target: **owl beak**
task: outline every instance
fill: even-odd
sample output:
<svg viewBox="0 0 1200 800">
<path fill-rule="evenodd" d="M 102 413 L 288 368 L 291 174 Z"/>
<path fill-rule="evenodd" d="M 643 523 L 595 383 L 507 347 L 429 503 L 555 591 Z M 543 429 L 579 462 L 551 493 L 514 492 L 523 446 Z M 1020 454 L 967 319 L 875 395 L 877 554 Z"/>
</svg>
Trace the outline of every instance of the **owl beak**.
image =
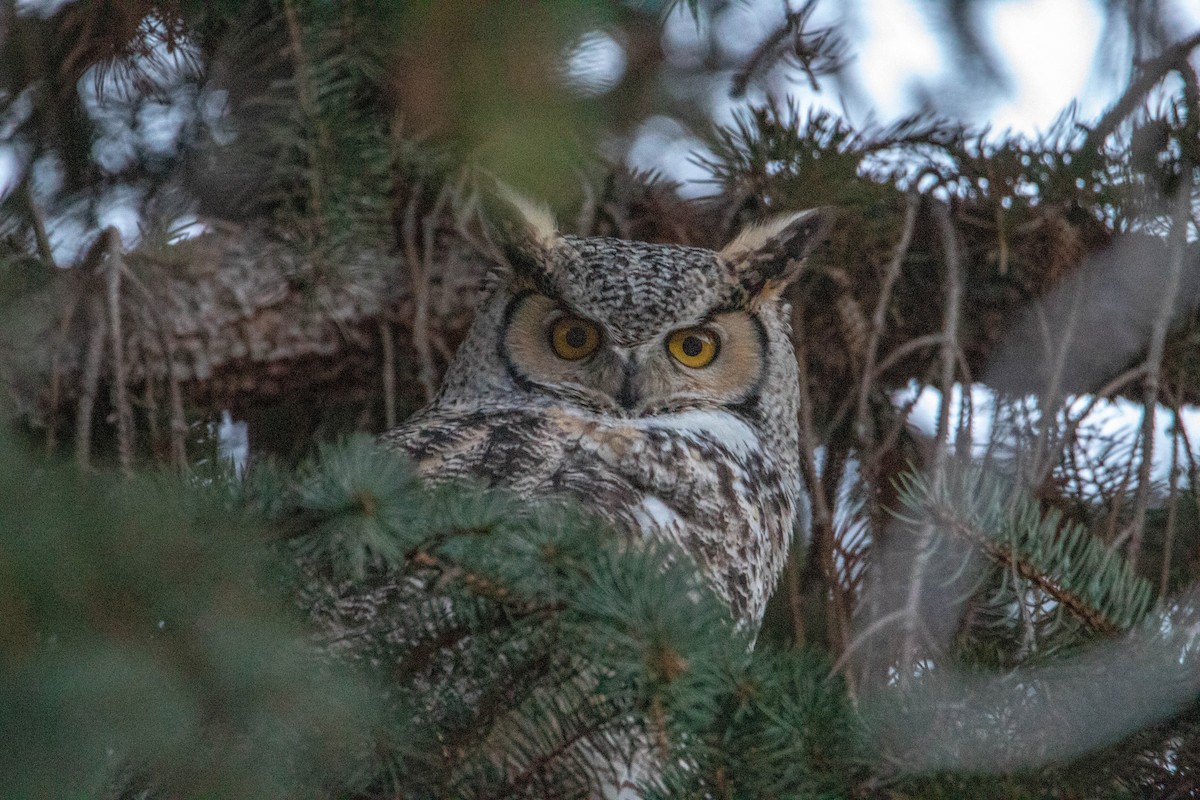
<svg viewBox="0 0 1200 800">
<path fill-rule="evenodd" d="M 638 406 L 640 399 L 635 382 L 636 366 L 631 355 L 623 353 L 621 382 L 615 398 L 620 406 L 627 411 L 632 411 Z"/>
</svg>

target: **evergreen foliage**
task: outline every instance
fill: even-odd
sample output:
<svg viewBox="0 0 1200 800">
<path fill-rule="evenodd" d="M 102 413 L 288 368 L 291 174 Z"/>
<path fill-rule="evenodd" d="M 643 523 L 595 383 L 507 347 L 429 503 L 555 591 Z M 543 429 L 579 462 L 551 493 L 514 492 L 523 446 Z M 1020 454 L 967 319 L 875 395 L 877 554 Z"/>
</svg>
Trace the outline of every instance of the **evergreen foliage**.
<svg viewBox="0 0 1200 800">
<path fill-rule="evenodd" d="M 649 789 L 661 797 L 848 797 L 862 791 L 892 746 L 929 747 L 957 714 L 960 735 L 939 746 L 961 751 L 969 730 L 979 743 L 948 763 L 1005 758 L 995 726 L 1002 716 L 1021 729 L 1021 704 L 1057 715 L 1083 675 L 1093 697 L 1114 691 L 1113 669 L 1134 668 L 1182 691 L 1126 689 L 1145 719 L 1159 719 L 1188 696 L 1191 666 L 1189 613 L 1175 612 L 1149 626 L 1151 645 L 1092 658 L 1068 681 L 1051 671 L 1063 658 L 1044 653 L 1008 678 L 996 685 L 922 680 L 901 695 L 869 698 L 865 722 L 824 657 L 812 651 L 750 646 L 683 556 L 654 544 L 631 548 L 602 525 L 564 506 L 532 507 L 464 486 L 424 491 L 401 458 L 359 437 L 328 446 L 293 473 L 261 464 L 242 478 L 218 471 L 184 480 L 162 476 L 125 481 L 85 476 L 4 445 L 4 710 L 5 796 L 436 797 L 587 796 L 596 768 L 632 748 L 656 754 L 666 769 Z M 1083 531 L 1059 528 L 1059 544 L 1036 545 L 1027 532 L 1057 530 L 1029 504 L 1005 513 L 1002 494 L 973 471 L 935 491 L 922 478 L 905 479 L 906 520 L 932 519 L 956 536 L 982 537 L 998 575 L 1014 572 L 1060 602 L 1037 635 L 1048 643 L 1051 617 L 1079 614 L 1126 628 L 1146 613 L 1145 591 L 1118 558 L 1086 575 L 1099 553 Z M 903 778 L 884 796 L 1038 797 L 1074 773 L 1057 767 L 995 783 L 952 772 Z M 1028 585 L 993 587 L 987 602 L 1003 606 Z M 1096 797 L 1122 796 L 1116 779 L 1104 790 L 1094 771 L 1087 775 Z M 919 749 L 909 765 L 942 760 Z M 379 598 L 373 586 L 411 586 Z M 1030 742 L 1039 726 L 1008 742 Z"/>
<path fill-rule="evenodd" d="M 132 482 L 80 475 L 73 467 L 49 463 L 27 454 L 5 437 L 1 457 L 0 568 L 3 572 L 0 704 L 0 793 L 7 797 L 109 797 L 123 781 L 132 787 L 151 785 L 177 795 L 241 797 L 298 796 L 336 779 L 355 731 L 375 717 L 370 695 L 350 677 L 322 662 L 307 644 L 295 617 L 263 587 L 275 565 L 246 514 L 219 507 L 207 490 L 190 490 L 176 479 L 140 478 Z"/>
<path fill-rule="evenodd" d="M 1053 610 L 1040 623 L 1052 628 L 1068 615 L 1099 633 L 1111 634 L 1129 629 L 1143 618 L 1153 603 L 1153 590 L 1149 582 L 1134 575 L 1125 561 L 1115 555 L 1080 525 L 1066 521 L 1057 509 L 1043 510 L 1026 494 L 988 477 L 982 469 L 968 467 L 934 480 L 913 471 L 900 476 L 899 496 L 904 508 L 894 518 L 914 528 L 931 523 L 947 536 L 961 537 L 998 567 L 1001 579 L 988 603 L 999 606 L 1022 601 L 1021 596 L 1032 589 L 1045 595 Z M 1049 631 L 1038 632 L 1040 643 L 1049 639 Z"/>
<path fill-rule="evenodd" d="M 5 701 L 4 796 L 91 796 L 148 790 L 155 796 L 286 797 L 445 797 L 586 796 L 596 769 L 630 745 L 660 749 L 679 768 L 668 796 L 807 792 L 845 786 L 862 757 L 853 711 L 822 659 L 806 652 L 751 654 L 724 607 L 700 584 L 686 556 L 654 544 L 630 549 L 600 525 L 564 507 L 530 509 L 503 497 L 459 488 L 423 492 L 400 457 L 361 437 L 331 446 L 286 480 L 268 466 L 246 478 L 142 479 L 129 483 L 83 476 L 5 446 Z M 353 631 L 327 629 L 330 600 L 363 597 L 374 583 L 411 583 L 413 592 L 386 598 L 386 616 Z"/>
</svg>

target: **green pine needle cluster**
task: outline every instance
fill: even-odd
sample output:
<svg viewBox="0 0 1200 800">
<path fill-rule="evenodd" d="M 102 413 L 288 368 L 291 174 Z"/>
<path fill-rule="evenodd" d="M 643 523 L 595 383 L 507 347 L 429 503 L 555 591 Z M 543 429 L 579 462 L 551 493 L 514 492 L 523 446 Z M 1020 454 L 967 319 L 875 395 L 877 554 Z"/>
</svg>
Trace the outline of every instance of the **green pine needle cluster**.
<svg viewBox="0 0 1200 800">
<path fill-rule="evenodd" d="M 502 495 L 463 487 L 424 490 L 403 458 L 357 437 L 324 448 L 294 473 L 262 464 L 242 478 L 215 470 L 183 480 L 154 475 L 125 482 L 43 462 L 10 444 L 0 454 L 3 488 L 0 613 L 4 617 L 0 792 L 3 796 L 348 797 L 573 797 L 594 789 L 610 763 L 640 752 L 642 763 L 669 765 L 642 777 L 669 796 L 809 795 L 811 787 L 846 787 L 864 762 L 853 710 L 822 659 L 803 652 L 752 654 L 750 640 L 702 583 L 685 554 L 655 543 L 630 546 L 602 524 L 564 505 L 530 508 Z"/>
<path fill-rule="evenodd" d="M 1111 635 L 1131 628 L 1148 613 L 1155 597 L 1150 583 L 1134 574 L 1125 560 L 1079 524 L 1067 521 L 1057 509 L 1043 509 L 1033 498 L 979 467 L 947 471 L 939 480 L 910 471 L 899 479 L 899 497 L 904 509 L 895 516 L 912 527 L 933 523 L 945 534 L 963 539 L 987 556 L 997 569 L 1002 594 L 993 599 L 995 603 L 1028 602 L 1023 595 L 1032 590 L 1040 592 L 1053 607 L 1046 616 L 1057 621 L 1068 616 L 1099 633 Z"/>
<path fill-rule="evenodd" d="M 0 443 L 0 720 L 0 795 L 7 797 L 104 797 L 120 788 L 152 785 L 186 797 L 280 797 L 337 775 L 346 757 L 341 744 L 375 714 L 362 685 L 318 660 L 295 617 L 264 589 L 272 555 L 241 518 L 177 482 L 170 486 L 152 476 L 129 481 L 79 475 L 74 468 L 36 460 L 6 440 Z"/>
</svg>

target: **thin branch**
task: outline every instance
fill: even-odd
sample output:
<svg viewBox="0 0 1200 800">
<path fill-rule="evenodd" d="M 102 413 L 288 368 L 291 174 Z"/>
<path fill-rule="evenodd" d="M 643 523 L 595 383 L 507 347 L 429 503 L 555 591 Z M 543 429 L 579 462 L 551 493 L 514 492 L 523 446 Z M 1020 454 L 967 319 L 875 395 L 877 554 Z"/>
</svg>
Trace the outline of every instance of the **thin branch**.
<svg viewBox="0 0 1200 800">
<path fill-rule="evenodd" d="M 909 416 L 926 388 L 931 385 L 933 373 L 936 369 L 936 364 L 931 364 L 920 381 L 912 397 L 903 404 L 896 412 L 888 431 L 876 444 L 868 459 L 864 457 L 862 471 L 867 477 L 868 484 L 875 485 L 884 455 L 894 447 L 906 425 Z"/>
<path fill-rule="evenodd" d="M 98 390 L 105 338 L 103 308 L 99 297 L 94 295 L 89 298 L 88 307 L 88 315 L 91 326 L 81 379 L 82 388 L 77 405 L 75 439 L 76 459 L 80 469 L 87 470 L 90 466 L 93 413 Z"/>
<path fill-rule="evenodd" d="M 937 507 L 930 509 L 931 521 L 974 545 L 986 554 L 988 558 L 1001 567 L 1014 569 L 1019 576 L 1066 608 L 1096 632 L 1111 636 L 1121 632 L 1120 628 L 1103 615 L 1099 609 L 1055 581 L 1053 575 L 1036 567 L 1009 549 L 998 545 L 990 532 L 977 530 L 962 520 L 958 514 L 949 509 Z"/>
<path fill-rule="evenodd" d="M 297 97 L 304 115 L 317 127 L 319 154 L 328 150 L 328 132 L 319 115 L 319 107 L 312 91 L 312 80 L 309 62 L 303 46 L 303 32 L 293 0 L 284 0 L 283 6 L 287 27 L 290 51 L 294 66 Z M 326 232 L 324 188 L 319 164 L 313 163 L 307 173 L 312 207 L 310 217 L 314 224 L 318 237 L 323 238 Z"/>
<path fill-rule="evenodd" d="M 50 382 L 48 406 L 51 417 L 48 421 L 46 443 L 46 455 L 53 455 L 57 448 L 57 417 L 61 394 L 62 374 L 62 351 L 70 328 L 75 319 L 80 303 L 81 293 L 73 293 L 66 309 L 60 318 L 51 352 L 50 365 Z"/>
<path fill-rule="evenodd" d="M 440 190 L 432 208 L 422 219 L 423 244 L 422 255 L 422 273 L 424 280 L 422 303 L 418 309 L 419 315 L 414 321 L 414 331 L 419 321 L 424 340 L 421 369 L 426 373 L 421 376 L 428 399 L 432 400 L 440 383 L 439 372 L 434 363 L 430 341 L 432 337 L 430 326 L 429 294 L 431 277 L 435 271 L 435 252 L 438 228 L 454 196 L 454 186 L 447 181 Z"/>
<path fill-rule="evenodd" d="M 865 351 L 855 422 L 855 432 L 861 446 L 868 440 L 868 427 L 869 397 L 878 376 L 875 370 L 879 346 L 886 323 L 888 310 L 890 306 L 892 293 L 911 244 L 920 200 L 919 195 L 909 195 L 900 239 L 886 271 L 872 319 L 871 329 Z"/>
<path fill-rule="evenodd" d="M 785 564 L 784 577 L 784 583 L 788 604 L 794 646 L 802 646 L 806 639 L 802 588 L 800 567 L 795 556 L 797 548 L 793 547 Z"/>
<path fill-rule="evenodd" d="M 805 573 L 810 580 L 822 580 L 825 585 L 820 593 L 820 597 L 828 597 L 831 589 L 833 576 L 826 573 L 825 549 L 832 547 L 834 528 L 831 506 L 816 468 L 817 438 L 813 421 L 811 395 L 809 388 L 804 322 L 802 315 L 796 315 L 796 354 L 799 376 L 799 438 L 801 470 L 812 501 L 812 520 L 810 566 Z M 830 642 L 830 649 L 838 653 L 845 645 L 845 640 L 836 643 Z M 810 591 L 810 596 L 816 595 L 816 591 Z M 806 590 L 817 588 L 805 586 Z"/>
<path fill-rule="evenodd" d="M 1169 251 L 1169 269 L 1160 307 L 1154 322 L 1146 363 L 1145 381 L 1143 386 L 1142 449 L 1128 555 L 1131 568 L 1136 569 L 1142 544 L 1150 490 L 1150 479 L 1156 430 L 1156 411 L 1159 399 L 1162 363 L 1167 331 L 1174 316 L 1185 257 L 1188 224 L 1191 219 L 1191 168 L 1186 162 L 1181 170 L 1181 182 L 1177 192 L 1168 243 Z"/>
<path fill-rule="evenodd" d="M 1178 407 L 1173 407 L 1174 422 L 1171 440 L 1172 451 L 1169 478 L 1169 492 L 1167 508 L 1167 518 L 1159 585 L 1158 603 L 1161 608 L 1166 597 L 1170 574 L 1178 512 L 1178 478 L 1180 469 L 1179 456 L 1179 433 L 1182 422 Z"/>
<path fill-rule="evenodd" d="M 129 400 L 122 328 L 120 279 L 123 267 L 122 243 L 120 235 L 116 228 L 108 226 L 102 234 L 107 240 L 108 262 L 106 272 L 106 294 L 112 365 L 112 392 L 116 415 L 118 450 L 118 460 L 122 471 L 128 475 L 132 473 L 133 451 L 133 430 L 132 409 Z"/>
<path fill-rule="evenodd" d="M 1080 149 L 1084 152 L 1095 152 L 1100 150 L 1104 142 L 1143 101 L 1146 95 L 1172 70 L 1188 69 L 1187 61 L 1191 51 L 1200 45 L 1200 33 L 1196 33 L 1166 50 L 1162 55 L 1140 66 L 1137 76 L 1126 89 L 1122 96 L 1089 131 Z"/>
<path fill-rule="evenodd" d="M 176 356 L 174 331 L 169 328 L 159 311 L 156 298 L 149 289 L 127 265 L 123 264 L 123 273 L 129 284 L 141 294 L 144 302 L 142 308 L 147 311 L 157 330 L 166 361 L 165 368 L 168 387 L 170 410 L 169 438 L 172 465 L 181 471 L 187 467 L 186 446 L 187 425 L 180 382 L 175 370 Z M 151 379 L 147 376 L 148 384 Z"/>
<path fill-rule="evenodd" d="M 848 644 L 831 668 L 830 674 L 834 675 L 842 671 L 846 668 L 855 652 L 861 649 L 876 634 L 895 622 L 901 621 L 905 612 L 901 609 L 896 609 L 875 619 L 864 629 L 858 632 Z"/>
<path fill-rule="evenodd" d="M 1074 447 L 1078 436 L 1078 430 L 1082 422 L 1092 411 L 1101 400 L 1110 399 L 1112 395 L 1145 372 L 1146 365 L 1142 363 L 1125 371 L 1111 380 L 1093 394 L 1080 412 L 1073 419 L 1069 413 L 1069 407 L 1065 412 L 1065 419 L 1063 443 L 1065 448 L 1069 449 Z"/>
<path fill-rule="evenodd" d="M 962 462 L 968 462 L 973 458 L 975 439 L 975 415 L 973 385 L 969 371 L 967 367 L 966 356 L 960 351 L 956 359 L 963 376 L 960 386 L 958 424 L 955 433 L 955 457 Z"/>
<path fill-rule="evenodd" d="M 1031 475 L 1033 485 L 1041 485 L 1049 475 L 1057 459 L 1053 458 L 1050 437 L 1058 431 L 1057 419 L 1062 400 L 1062 386 L 1067 360 L 1080 314 L 1083 291 L 1081 284 L 1076 284 L 1073 291 L 1065 328 L 1058 337 L 1047 335 L 1046 346 L 1052 350 L 1056 337 L 1059 341 L 1057 351 L 1052 353 L 1053 366 L 1047 390 L 1037 396 L 1041 407 L 1039 419 L 1039 431 L 1031 461 Z"/>
<path fill-rule="evenodd" d="M 162 451 L 162 437 L 158 417 L 160 411 L 155 390 L 155 383 L 148 374 L 144 381 L 142 402 L 146 412 L 146 418 L 151 450 L 155 457 Z"/>
<path fill-rule="evenodd" d="M 405 210 L 402 235 L 405 258 L 408 263 L 414 299 L 414 312 L 412 328 L 412 342 L 418 358 L 418 377 L 424 391 L 425 402 L 432 400 L 436 391 L 428 328 L 429 294 L 430 286 L 424 257 L 418 246 L 418 205 L 424 185 L 419 181 L 413 188 Z"/>
<path fill-rule="evenodd" d="M 93 241 L 84 257 L 75 269 L 81 277 L 82 283 L 80 293 L 88 295 L 88 318 L 91 326 L 81 374 L 81 391 L 77 406 L 76 427 L 76 459 L 81 469 L 89 469 L 90 461 L 94 406 L 98 394 L 105 336 L 105 315 L 102 301 L 97 292 L 96 282 L 101 273 L 103 261 L 112 247 L 109 232 L 115 233 L 115 229 L 108 228 Z M 64 319 L 61 331 L 65 337 L 70 317 Z"/>
<path fill-rule="evenodd" d="M 828 586 L 833 612 L 832 619 L 826 618 L 826 629 L 833 652 L 840 652 L 851 636 L 851 604 L 843 590 L 834 554 L 838 531 L 835 523 L 837 516 L 838 491 L 841 485 L 848 459 L 848 450 L 851 445 L 844 436 L 834 435 L 826 445 L 826 456 L 821 478 L 823 495 L 827 498 L 829 519 L 828 541 L 821 554 L 821 562 Z"/>
<path fill-rule="evenodd" d="M 382 346 L 382 376 L 384 403 L 385 428 L 390 430 L 397 425 L 396 402 L 396 377 L 394 335 L 391 324 L 388 320 L 382 318 L 379 322 L 379 329 Z"/>
<path fill-rule="evenodd" d="M 934 453 L 930 468 L 936 487 L 941 487 L 945 479 L 952 389 L 954 384 L 959 348 L 958 340 L 959 310 L 961 302 L 961 269 L 956 232 L 950 219 L 948 206 L 940 203 L 934 206 L 934 215 L 941 231 L 946 269 L 946 292 L 941 336 L 939 389 L 941 394 Z M 929 638 L 921 619 L 922 601 L 933 570 L 937 539 L 937 531 L 931 519 L 920 525 L 915 537 L 915 551 L 903 610 L 904 632 L 900 645 L 899 672 L 902 685 L 908 686 L 917 662 L 920 642 Z"/>
<path fill-rule="evenodd" d="M 943 333 L 932 333 L 913 338 L 899 345 L 882 360 L 875 369 L 872 380 L 877 380 L 898 362 L 912 353 L 925 347 L 941 344 L 944 340 Z"/>
<path fill-rule="evenodd" d="M 917 662 L 918 641 L 928 639 L 921 615 L 921 602 L 924 589 L 928 581 L 935 550 L 936 530 L 934 524 L 930 521 L 921 525 L 916 537 L 917 543 L 916 553 L 908 580 L 908 591 L 902 613 L 904 628 L 904 635 L 901 643 L 899 665 L 901 685 L 907 689 Z M 941 465 L 935 465 L 936 475 L 941 475 Z"/>
<path fill-rule="evenodd" d="M 786 40 L 791 36 L 794 41 L 791 53 L 799 63 L 814 91 L 820 90 L 816 75 L 837 68 L 839 57 L 839 41 L 832 28 L 823 28 L 806 33 L 804 29 L 816 5 L 816 0 L 808 0 L 798 11 L 787 11 L 783 24 L 770 34 L 753 52 L 743 68 L 732 77 L 731 96 L 737 98 L 744 96 L 751 82 L 756 75 L 769 69 Z"/>
<path fill-rule="evenodd" d="M 1190 437 L 1187 429 L 1186 422 L 1180 413 L 1181 399 L 1177 396 L 1173 396 L 1171 402 L 1177 421 L 1177 429 L 1182 441 L 1184 451 L 1188 464 L 1188 477 L 1190 492 L 1196 507 L 1197 519 L 1200 519 L 1200 467 L 1197 463 L 1196 456 L 1192 449 Z"/>
<path fill-rule="evenodd" d="M 949 435 L 950 396 L 956 373 L 957 354 L 959 350 L 959 324 L 962 290 L 961 265 L 957 235 L 950 217 L 948 205 L 938 203 L 934 207 L 934 215 L 941 231 L 946 269 L 946 292 L 941 345 L 941 370 L 939 386 L 941 394 L 933 467 L 935 477 L 943 470 Z"/>
<path fill-rule="evenodd" d="M 43 216 L 34 199 L 30 185 L 30 179 L 28 175 L 20 184 L 22 199 L 27 207 L 39 255 L 43 261 L 52 268 L 57 267 L 48 235 Z"/>
</svg>

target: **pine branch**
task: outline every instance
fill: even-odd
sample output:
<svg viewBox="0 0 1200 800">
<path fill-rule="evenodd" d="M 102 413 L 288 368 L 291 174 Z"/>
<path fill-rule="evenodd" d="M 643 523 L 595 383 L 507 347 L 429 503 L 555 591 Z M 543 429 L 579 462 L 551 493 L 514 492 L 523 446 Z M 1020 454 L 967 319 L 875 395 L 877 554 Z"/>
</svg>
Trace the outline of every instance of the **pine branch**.
<svg viewBox="0 0 1200 800">
<path fill-rule="evenodd" d="M 1011 498 L 997 481 L 975 468 L 946 476 L 945 485 L 940 489 L 923 477 L 911 472 L 902 477 L 898 492 L 906 511 L 896 517 L 912 525 L 935 523 L 941 530 L 974 545 L 997 566 L 1015 571 L 1095 631 L 1110 636 L 1130 628 L 1148 613 L 1153 601 L 1153 586 L 1135 575 L 1128 564 L 1078 524 L 1065 522 L 1055 509 L 1043 514 L 1036 502 L 1023 494 Z"/>
<path fill-rule="evenodd" d="M 1100 151 L 1105 141 L 1144 100 L 1147 94 L 1172 70 L 1190 70 L 1187 60 L 1192 50 L 1200 45 L 1200 31 L 1179 42 L 1151 61 L 1139 67 L 1137 77 L 1125 90 L 1121 97 L 1088 132 L 1086 139 L 1080 149 L 1084 153 Z"/>
</svg>

